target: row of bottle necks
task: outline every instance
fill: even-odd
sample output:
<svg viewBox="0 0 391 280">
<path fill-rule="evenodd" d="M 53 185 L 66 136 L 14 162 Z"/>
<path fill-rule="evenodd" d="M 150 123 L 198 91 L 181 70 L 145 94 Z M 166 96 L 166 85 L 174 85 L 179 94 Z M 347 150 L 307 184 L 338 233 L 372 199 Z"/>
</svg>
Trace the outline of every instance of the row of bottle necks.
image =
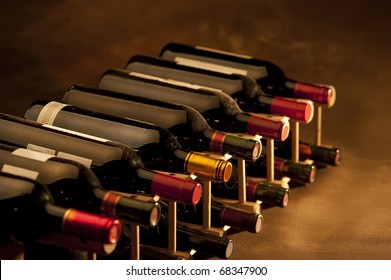
<svg viewBox="0 0 391 280">
<path fill-rule="evenodd" d="M 298 145 L 299 161 L 291 160 L 292 147 L 288 119 L 280 113 L 287 112 L 291 119 L 308 123 L 312 117 L 312 100 L 276 98 L 259 91 L 252 99 L 238 88 L 252 85 L 250 77 L 240 74 L 224 74 L 186 66 L 160 59 L 137 56 L 129 61 L 128 67 L 142 65 L 143 74 L 134 75 L 130 72 L 110 70 L 103 75 L 98 87 L 74 85 L 66 92 L 62 101 L 34 101 L 22 118 L 0 113 L 1 216 L 4 226 L 1 234 L 22 242 L 26 258 L 63 258 L 71 252 L 73 258 L 82 256 L 81 252 L 94 252 L 103 258 L 129 258 L 131 248 L 138 247 L 141 258 L 177 258 L 176 249 L 162 250 L 172 246 L 173 239 L 180 251 L 196 251 L 198 255 L 228 259 L 233 249 L 233 243 L 224 229 L 218 234 L 206 229 L 229 227 L 256 233 L 260 231 L 262 220 L 261 212 L 231 206 L 225 201 L 247 201 L 282 207 L 288 206 L 289 185 L 265 179 L 271 167 L 276 178 L 301 184 L 313 184 L 318 166 L 340 165 L 340 152 L 339 148 L 302 142 Z M 301 86 L 301 95 L 331 107 L 335 100 L 335 91 L 325 91 L 323 87 Z M 233 80 L 237 87 L 228 94 L 216 89 L 226 87 Z M 133 232 L 139 230 L 141 238 L 135 242 Z M 255 113 L 244 112 L 238 104 L 248 109 L 252 108 Z M 173 77 L 186 77 L 187 80 L 173 82 Z M 320 98 L 321 92 L 326 92 L 325 103 Z M 277 81 L 273 81 L 273 93 L 277 91 Z M 159 73 L 163 78 L 150 78 Z M 216 60 L 207 60 L 208 67 Z M 266 162 L 272 159 L 274 164 L 270 166 Z M 171 228 L 175 218 L 175 231 Z M 210 183 L 211 189 L 203 187 Z M 204 86 L 193 86 L 202 82 Z"/>
</svg>

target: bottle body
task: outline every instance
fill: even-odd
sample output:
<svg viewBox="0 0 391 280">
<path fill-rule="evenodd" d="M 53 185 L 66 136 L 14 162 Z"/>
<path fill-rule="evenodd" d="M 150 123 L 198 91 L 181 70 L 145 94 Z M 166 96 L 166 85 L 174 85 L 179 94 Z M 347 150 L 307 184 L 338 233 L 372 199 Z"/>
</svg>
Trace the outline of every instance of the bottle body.
<svg viewBox="0 0 391 280">
<path fill-rule="evenodd" d="M 279 157 L 274 157 L 274 171 L 276 179 L 281 179 L 284 177 L 289 177 L 292 181 L 300 183 L 312 183 L 315 181 L 317 168 L 315 164 L 301 161 L 297 162 Z M 256 177 L 267 177 L 267 164 L 266 153 L 264 153 L 263 156 L 254 162 L 246 162 L 246 172 L 247 176 Z"/>
<path fill-rule="evenodd" d="M 219 228 L 223 228 L 225 226 L 229 226 L 236 229 L 243 230 L 253 233 L 259 233 L 261 229 L 262 223 L 262 215 L 258 213 L 251 212 L 236 208 L 219 202 L 215 200 L 212 200 L 211 205 L 211 226 Z M 203 221 L 203 207 L 201 202 L 195 207 L 179 207 L 177 213 L 177 217 L 180 221 L 202 225 Z"/>
<path fill-rule="evenodd" d="M 22 242 L 31 242 L 38 239 L 47 232 L 63 233 L 98 242 L 110 244 L 115 244 L 119 239 L 121 232 L 121 222 L 116 219 L 102 216 L 70 208 L 66 208 L 55 205 L 52 195 L 46 187 L 35 180 L 29 179 L 20 175 L 13 175 L 3 168 L 0 174 L 1 210 L 3 230 L 7 229 L 10 235 Z"/>
<path fill-rule="evenodd" d="M 182 147 L 190 151 L 209 151 L 222 154 L 227 154 L 248 159 L 253 160 L 259 157 L 261 150 L 259 139 L 253 139 L 237 137 L 212 129 L 202 115 L 192 108 L 187 106 L 148 99 L 139 97 L 131 96 L 116 92 L 79 85 L 73 85 L 65 94 L 62 101 L 71 105 L 119 117 L 132 119 L 150 123 L 170 131 L 175 136 Z"/>
<path fill-rule="evenodd" d="M 290 79 L 286 77 L 282 69 L 275 64 L 271 62 L 254 58 L 249 56 L 245 56 L 202 47 L 174 43 L 170 43 L 163 48 L 160 54 L 162 58 L 185 65 L 191 65 L 199 67 L 212 67 L 216 72 L 220 69 L 215 65 L 220 65 L 222 69 L 247 76 L 257 81 L 261 90 L 269 95 L 303 99 L 307 99 L 330 108 L 334 105 L 336 97 L 336 92 L 334 87 L 329 85 L 323 85 L 301 82 Z"/>
<path fill-rule="evenodd" d="M 304 141 L 299 141 L 299 160 L 302 161 L 310 160 L 314 161 L 318 165 L 327 165 L 336 166 L 340 165 L 342 156 L 341 152 L 339 148 L 328 145 L 318 145 L 310 144 Z M 285 143 L 277 143 L 275 146 L 275 155 L 286 159 L 290 159 L 292 151 L 291 148 L 291 137 L 289 137 Z"/>
<path fill-rule="evenodd" d="M 177 249 L 180 251 L 188 251 L 195 250 L 200 253 L 213 257 L 217 257 L 223 259 L 227 259 L 232 255 L 234 245 L 233 240 L 226 237 L 222 237 L 202 230 L 192 228 L 185 224 L 178 221 L 177 224 Z M 148 230 L 142 230 L 141 236 L 141 244 L 145 244 L 160 247 L 167 247 L 168 243 L 168 221 L 166 215 L 163 213 L 161 222 L 159 225 L 158 231 L 154 229 Z"/>
</svg>

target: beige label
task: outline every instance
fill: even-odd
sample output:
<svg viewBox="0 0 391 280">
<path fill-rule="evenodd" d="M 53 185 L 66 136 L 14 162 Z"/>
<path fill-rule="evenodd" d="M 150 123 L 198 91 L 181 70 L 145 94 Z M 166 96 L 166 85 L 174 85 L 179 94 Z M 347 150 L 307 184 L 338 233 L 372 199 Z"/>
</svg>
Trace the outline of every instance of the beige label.
<svg viewBox="0 0 391 280">
<path fill-rule="evenodd" d="M 44 124 L 43 126 L 51 129 L 59 131 L 68 133 L 74 135 L 83 137 L 88 139 L 95 140 L 101 142 L 107 142 L 110 140 L 102 138 L 87 134 L 71 130 L 55 126 Z"/>
<path fill-rule="evenodd" d="M 46 147 L 38 146 L 40 145 L 31 144 L 29 143 L 26 148 L 29 150 L 40 152 L 45 154 L 54 155 L 55 155 L 56 151 L 52 149 Z"/>
<path fill-rule="evenodd" d="M 12 152 L 13 155 L 15 155 L 31 159 L 43 162 L 46 162 L 48 159 L 53 157 L 53 155 L 47 154 L 40 152 L 35 151 L 21 148 L 19 148 Z"/>
<path fill-rule="evenodd" d="M 38 172 L 31 170 L 14 166 L 6 164 L 4 164 L 1 171 L 5 173 L 6 173 L 18 176 L 24 177 L 29 179 L 36 180 L 39 174 Z"/>
<path fill-rule="evenodd" d="M 36 145 L 30 144 L 28 144 L 27 149 L 30 150 L 38 152 L 55 156 L 66 159 L 72 160 L 80 163 L 84 165 L 88 168 L 90 168 L 92 163 L 92 159 L 87 158 L 68 153 L 63 152 L 59 151 L 56 155 L 56 150 Z"/>
<path fill-rule="evenodd" d="M 130 72 L 129 75 L 147 79 L 155 80 L 161 82 L 173 85 L 181 86 L 197 90 L 201 89 L 202 90 L 215 91 L 222 92 L 222 90 L 216 88 L 208 87 L 204 86 L 176 80 L 170 79 L 161 78 L 159 77 L 141 73 L 135 72 Z"/>
<path fill-rule="evenodd" d="M 58 157 L 71 160 L 78 162 L 82 164 L 88 168 L 90 168 L 92 163 L 92 160 L 84 157 L 82 157 L 75 155 L 59 151 L 57 155 Z"/>
<path fill-rule="evenodd" d="M 224 66 L 212 63 L 200 61 L 192 59 L 181 57 L 179 57 L 179 56 L 175 58 L 175 62 L 180 65 L 183 65 L 198 68 L 200 69 L 213 71 L 226 74 L 237 74 L 245 76 L 247 76 L 247 71 L 245 70 L 232 67 Z"/>
<path fill-rule="evenodd" d="M 69 105 L 62 103 L 51 101 L 44 106 L 38 116 L 37 121 L 39 123 L 52 125 L 57 115 L 64 107 L 69 106 Z"/>
</svg>

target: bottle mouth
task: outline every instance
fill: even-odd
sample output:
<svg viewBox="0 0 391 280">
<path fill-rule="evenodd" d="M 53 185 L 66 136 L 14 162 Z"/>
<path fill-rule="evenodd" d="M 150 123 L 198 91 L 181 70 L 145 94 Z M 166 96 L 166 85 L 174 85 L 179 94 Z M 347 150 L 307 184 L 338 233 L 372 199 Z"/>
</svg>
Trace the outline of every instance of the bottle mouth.
<svg viewBox="0 0 391 280">
<path fill-rule="evenodd" d="M 281 127 L 280 138 L 279 136 L 280 140 L 280 141 L 284 141 L 288 138 L 290 130 L 290 126 L 289 122 L 286 123 L 284 123 Z"/>
<path fill-rule="evenodd" d="M 335 104 L 336 98 L 336 90 L 334 86 L 328 85 L 326 86 L 325 86 L 327 90 L 327 105 L 329 108 L 333 106 Z"/>
<path fill-rule="evenodd" d="M 255 224 L 255 233 L 259 233 L 261 230 L 263 221 L 263 217 L 260 213 L 257 217 Z"/>
<path fill-rule="evenodd" d="M 309 179 L 309 183 L 313 183 L 315 181 L 316 173 L 317 169 L 315 165 L 313 165 L 311 170 L 310 173 Z"/>
<path fill-rule="evenodd" d="M 336 166 L 340 165 L 341 161 L 341 153 L 339 149 L 337 150 L 336 151 L 336 152 L 334 164 Z"/>
<path fill-rule="evenodd" d="M 261 155 L 262 150 L 262 146 L 260 141 L 256 142 L 255 143 L 252 154 L 252 161 L 254 161 L 258 159 Z"/>
<path fill-rule="evenodd" d="M 229 240 L 229 241 L 226 246 L 225 254 L 225 258 L 228 259 L 229 259 L 229 258 L 232 254 L 234 248 L 234 244 L 232 240 Z"/>
<path fill-rule="evenodd" d="M 160 211 L 158 207 L 154 207 L 151 211 L 150 213 L 150 217 L 149 222 L 150 226 L 155 227 L 157 226 L 160 219 Z"/>
<path fill-rule="evenodd" d="M 119 220 L 114 220 L 108 232 L 108 244 L 113 244 L 117 243 L 121 235 L 121 232 L 122 228 L 121 224 Z"/>
<path fill-rule="evenodd" d="M 283 197 L 282 203 L 282 207 L 284 208 L 288 206 L 289 202 L 289 192 L 286 192 Z"/>
</svg>

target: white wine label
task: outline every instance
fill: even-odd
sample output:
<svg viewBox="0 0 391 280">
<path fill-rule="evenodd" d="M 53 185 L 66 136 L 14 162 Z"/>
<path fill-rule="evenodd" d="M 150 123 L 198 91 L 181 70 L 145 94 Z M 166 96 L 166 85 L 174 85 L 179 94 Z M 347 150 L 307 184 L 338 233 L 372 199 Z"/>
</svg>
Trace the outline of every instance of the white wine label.
<svg viewBox="0 0 391 280">
<path fill-rule="evenodd" d="M 27 169 L 14 166 L 6 164 L 4 164 L 1 170 L 2 172 L 18 176 L 21 176 L 29 179 L 36 180 L 38 177 L 39 173 L 35 171 Z"/>
<path fill-rule="evenodd" d="M 195 46 L 196 49 L 198 49 L 212 52 L 217 53 L 224 54 L 228 55 L 242 58 L 246 59 L 250 59 L 253 57 L 246 55 L 240 54 L 224 51 L 211 48 L 204 47 L 200 46 Z"/>
<path fill-rule="evenodd" d="M 82 164 L 88 168 L 90 168 L 92 163 L 92 160 L 84 157 L 82 157 L 75 155 L 59 151 L 57 154 L 58 157 L 71 160 L 78 162 Z"/>
<path fill-rule="evenodd" d="M 102 138 L 87 134 L 63 128 L 54 126 L 52 125 L 43 124 L 43 126 L 51 129 L 63 132 L 69 133 L 76 136 L 79 136 L 93 140 L 101 142 L 106 142 L 110 141 L 110 140 Z"/>
<path fill-rule="evenodd" d="M 27 147 L 28 150 L 39 152 L 41 153 L 59 157 L 60 158 L 62 158 L 72 160 L 80 163 L 84 165 L 88 168 L 90 168 L 92 163 L 92 160 L 87 158 L 64 152 L 58 151 L 44 147 L 32 144 L 28 144 Z"/>
<path fill-rule="evenodd" d="M 35 151 L 21 148 L 19 148 L 12 152 L 13 155 L 15 155 L 31 159 L 43 162 L 45 162 L 49 159 L 53 157 L 53 155 L 47 154 L 40 152 Z"/>
<path fill-rule="evenodd" d="M 205 62 L 187 58 L 177 56 L 176 58 L 175 56 L 175 62 L 180 65 L 188 66 L 198 68 L 200 69 L 213 71 L 226 74 L 237 74 L 245 76 L 247 75 L 247 71 L 245 70 L 232 67 L 224 66 L 213 63 Z"/>
<path fill-rule="evenodd" d="M 159 77 L 141 73 L 135 72 L 130 72 L 129 75 L 147 79 L 155 80 L 161 82 L 173 85 L 181 86 L 193 89 L 199 90 L 199 89 L 211 91 L 215 91 L 222 92 L 220 89 L 209 87 L 204 86 L 186 82 L 170 79 L 161 78 Z"/>
<path fill-rule="evenodd" d="M 38 116 L 37 121 L 39 123 L 52 125 L 57 115 L 64 107 L 69 106 L 68 104 L 60 103 L 59 102 L 51 101 L 44 106 Z"/>
<path fill-rule="evenodd" d="M 46 147 L 38 146 L 40 145 L 31 144 L 29 143 L 26 148 L 26 149 L 39 152 L 46 154 L 53 155 L 55 155 L 56 151 L 52 149 Z"/>
</svg>

